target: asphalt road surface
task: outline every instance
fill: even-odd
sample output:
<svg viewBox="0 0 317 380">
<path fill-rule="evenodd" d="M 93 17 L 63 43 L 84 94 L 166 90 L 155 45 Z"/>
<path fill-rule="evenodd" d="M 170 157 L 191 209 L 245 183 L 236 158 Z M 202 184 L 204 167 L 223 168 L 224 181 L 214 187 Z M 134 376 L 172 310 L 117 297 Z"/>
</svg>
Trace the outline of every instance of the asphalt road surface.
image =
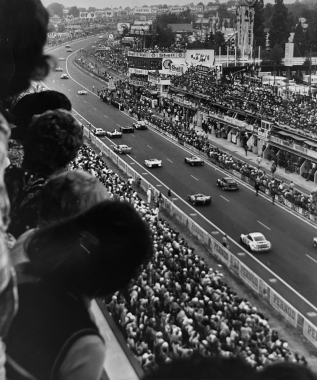
<svg viewBox="0 0 317 380">
<path fill-rule="evenodd" d="M 168 187 L 172 190 L 175 204 L 189 215 L 207 231 L 221 238 L 223 231 L 230 237 L 230 251 L 234 253 L 282 295 L 294 305 L 301 305 L 303 312 L 313 311 L 317 312 L 317 250 L 313 249 L 312 240 L 317 234 L 316 228 L 276 204 L 272 205 L 270 200 L 262 196 L 256 197 L 254 190 L 241 183 L 238 192 L 225 192 L 216 186 L 217 179 L 227 175 L 207 162 L 203 167 L 192 167 L 184 163 L 185 158 L 192 154 L 152 129 L 145 131 L 136 131 L 132 134 L 124 134 L 122 139 L 112 140 L 101 138 L 107 145 L 124 144 L 132 147 L 132 155 L 121 155 L 123 159 L 155 186 L 166 196 Z M 47 87 L 65 93 L 70 99 L 77 119 L 85 124 L 87 120 L 94 126 L 110 131 L 126 125 L 132 125 L 133 119 L 124 113 L 100 100 L 92 91 L 92 87 L 103 88 L 102 83 L 81 71 L 72 63 L 76 50 L 87 45 L 87 41 L 72 43 L 73 53 L 66 53 L 66 47 L 56 48 L 52 53 L 57 58 L 64 57 L 67 61 L 59 61 L 57 65 L 63 68 L 63 72 L 70 75 L 69 79 L 59 79 L 62 73 L 54 72 L 44 82 Z M 272 250 L 267 253 L 249 254 L 239 243 L 240 233 L 262 232 L 272 244 Z M 202 193 L 213 196 L 211 206 L 191 207 L 187 201 L 187 194 Z M 162 160 L 162 168 L 149 169 L 144 166 L 144 159 L 155 158 Z M 88 95 L 77 95 L 80 89 L 88 89 Z M 295 290 L 295 296 L 291 291 L 290 287 Z"/>
</svg>

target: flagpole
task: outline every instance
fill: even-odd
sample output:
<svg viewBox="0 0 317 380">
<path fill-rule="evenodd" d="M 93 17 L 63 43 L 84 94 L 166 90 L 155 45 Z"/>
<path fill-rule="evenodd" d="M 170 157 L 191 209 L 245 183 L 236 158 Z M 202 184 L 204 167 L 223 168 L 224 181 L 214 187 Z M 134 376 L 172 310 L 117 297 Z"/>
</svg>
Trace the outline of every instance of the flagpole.
<svg viewBox="0 0 317 380">
<path fill-rule="evenodd" d="M 258 57 L 259 61 L 259 65 L 260 65 L 260 61 L 261 57 L 260 59 L 261 53 L 261 46 L 259 46 Z"/>
<path fill-rule="evenodd" d="M 236 67 L 237 55 L 237 49 L 235 45 L 235 65 Z"/>
<path fill-rule="evenodd" d="M 227 68 L 229 64 L 229 47 L 227 44 Z"/>
<path fill-rule="evenodd" d="M 219 46 L 219 65 L 221 62 L 221 46 Z"/>
</svg>

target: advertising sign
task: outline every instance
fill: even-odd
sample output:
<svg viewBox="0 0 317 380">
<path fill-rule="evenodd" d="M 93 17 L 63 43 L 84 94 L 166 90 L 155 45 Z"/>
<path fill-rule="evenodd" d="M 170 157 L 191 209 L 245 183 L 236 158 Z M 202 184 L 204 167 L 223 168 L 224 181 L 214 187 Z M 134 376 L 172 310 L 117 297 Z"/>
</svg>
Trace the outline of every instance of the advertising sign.
<svg viewBox="0 0 317 380">
<path fill-rule="evenodd" d="M 249 286 L 257 292 L 259 292 L 259 277 L 252 271 L 246 266 L 241 262 L 240 261 L 239 275 Z"/>
<path fill-rule="evenodd" d="M 306 319 L 304 321 L 303 334 L 316 348 L 317 346 L 317 330 L 315 326 L 307 320 Z"/>
<path fill-rule="evenodd" d="M 96 18 L 96 16 L 95 12 L 80 12 L 80 18 L 85 19 L 92 19 Z"/>
<path fill-rule="evenodd" d="M 293 66 L 292 62 L 294 54 L 294 43 L 285 43 L 285 54 L 284 65 L 287 66 Z"/>
<path fill-rule="evenodd" d="M 297 323 L 297 313 L 295 309 L 285 300 L 277 293 L 273 290 L 272 289 L 270 296 L 270 304 L 281 314 L 294 326 L 296 327 Z"/>
<path fill-rule="evenodd" d="M 113 17 L 113 11 L 109 10 L 110 11 L 105 11 L 105 17 L 109 18 Z"/>
<path fill-rule="evenodd" d="M 182 75 L 183 73 L 184 66 L 182 65 L 177 64 L 173 63 L 171 63 L 170 66 L 170 71 L 174 74 L 178 75 Z"/>
<path fill-rule="evenodd" d="M 128 54 L 128 56 L 132 57 L 149 58 L 183 58 L 185 57 L 185 53 L 146 53 L 129 51 Z M 134 26 L 131 26 L 131 31 L 133 27 Z"/>
<path fill-rule="evenodd" d="M 132 33 L 139 34 L 144 34 L 144 33 L 149 31 L 150 28 L 149 25 L 132 25 L 131 28 L 131 33 L 134 34 Z"/>
<path fill-rule="evenodd" d="M 141 16 L 141 17 L 145 17 L 145 20 L 138 20 L 134 21 L 134 24 L 132 24 L 137 26 L 140 25 L 144 26 L 142 25 L 148 25 L 146 26 L 152 25 L 153 21 L 151 20 L 147 20 L 146 22 L 146 18 L 145 16 Z"/>
<path fill-rule="evenodd" d="M 144 14 L 148 14 L 152 13 L 151 10 L 151 8 L 137 8 L 137 7 L 134 9 L 134 13 Z"/>
<path fill-rule="evenodd" d="M 128 71 L 129 69 L 129 73 L 138 74 L 144 75 L 148 75 L 148 70 L 141 69 L 135 68 L 129 68 Z"/>
<path fill-rule="evenodd" d="M 130 29 L 130 23 L 117 23 L 117 29 L 120 34 L 122 34 L 125 29 L 131 30 Z"/>
</svg>

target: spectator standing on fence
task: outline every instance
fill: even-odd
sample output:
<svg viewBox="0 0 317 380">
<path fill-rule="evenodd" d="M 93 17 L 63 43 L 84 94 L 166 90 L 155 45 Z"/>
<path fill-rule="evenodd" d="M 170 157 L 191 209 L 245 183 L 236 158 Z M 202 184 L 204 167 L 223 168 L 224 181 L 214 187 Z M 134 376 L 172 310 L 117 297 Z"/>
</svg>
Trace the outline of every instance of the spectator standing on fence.
<svg viewBox="0 0 317 380">
<path fill-rule="evenodd" d="M 93 84 L 92 89 L 93 93 L 94 92 L 95 88 Z"/>
<path fill-rule="evenodd" d="M 170 189 L 168 189 L 168 193 L 167 194 L 170 201 L 173 202 L 172 193 Z"/>
<path fill-rule="evenodd" d="M 275 162 L 273 162 L 271 168 L 271 172 L 273 180 L 274 178 L 274 177 L 276 170 L 276 166 Z"/>
<path fill-rule="evenodd" d="M 152 196 L 152 192 L 150 188 L 148 188 L 147 193 L 147 201 L 148 205 L 150 205 Z"/>
<path fill-rule="evenodd" d="M 227 239 L 227 234 L 225 234 L 222 239 L 222 244 L 226 249 L 228 244 Z"/>
<path fill-rule="evenodd" d="M 137 187 L 140 188 L 141 186 L 141 179 L 142 178 L 138 177 L 137 182 Z"/>
<path fill-rule="evenodd" d="M 289 185 L 289 189 L 291 192 L 293 198 L 294 195 L 294 183 L 292 180 Z"/>
<path fill-rule="evenodd" d="M 258 192 L 260 188 L 260 180 L 258 176 L 255 181 L 255 185 L 254 186 L 256 194 L 256 196 L 258 196 Z"/>
</svg>

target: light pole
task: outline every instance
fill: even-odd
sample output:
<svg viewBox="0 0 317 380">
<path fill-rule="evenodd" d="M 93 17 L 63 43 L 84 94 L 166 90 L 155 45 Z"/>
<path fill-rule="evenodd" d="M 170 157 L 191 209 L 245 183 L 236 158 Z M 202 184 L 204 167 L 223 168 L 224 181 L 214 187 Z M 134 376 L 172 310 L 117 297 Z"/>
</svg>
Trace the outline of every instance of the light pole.
<svg viewBox="0 0 317 380">
<path fill-rule="evenodd" d="M 312 93 L 311 92 L 311 75 L 312 67 L 311 69 L 312 63 L 312 47 L 314 47 L 317 45 L 314 44 L 310 45 L 310 51 L 309 68 L 309 93 L 308 93 L 311 98 Z"/>
</svg>

